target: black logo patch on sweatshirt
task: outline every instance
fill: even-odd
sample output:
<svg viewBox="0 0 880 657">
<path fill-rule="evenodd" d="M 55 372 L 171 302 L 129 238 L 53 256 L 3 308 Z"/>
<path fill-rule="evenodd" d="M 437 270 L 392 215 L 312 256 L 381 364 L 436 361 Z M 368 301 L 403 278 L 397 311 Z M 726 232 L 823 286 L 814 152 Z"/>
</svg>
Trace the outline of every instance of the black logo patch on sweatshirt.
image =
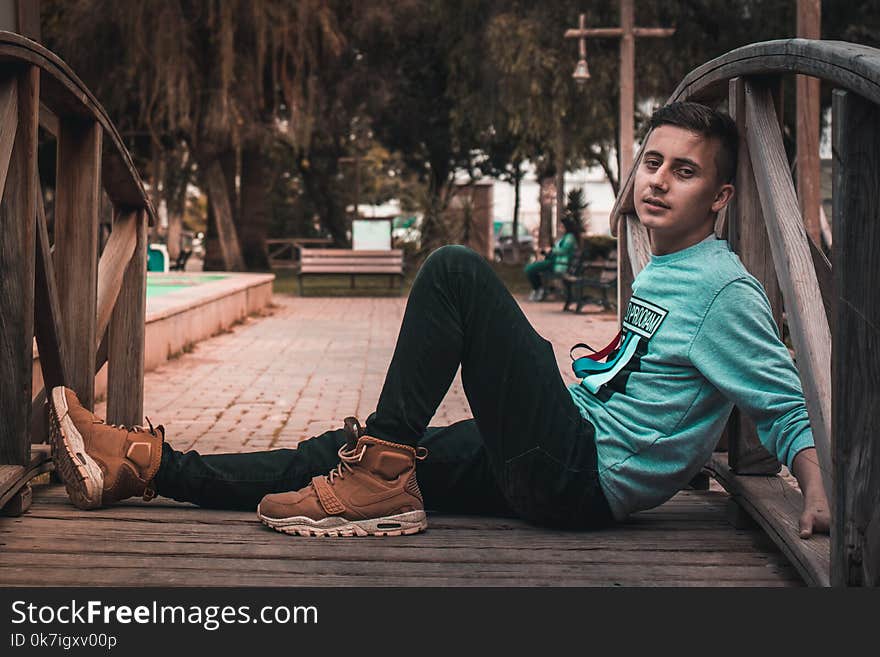
<svg viewBox="0 0 880 657">
<path fill-rule="evenodd" d="M 668 311 L 656 305 L 632 295 L 622 322 L 624 328 L 637 334 L 649 340 L 653 337 L 667 315 Z"/>
</svg>

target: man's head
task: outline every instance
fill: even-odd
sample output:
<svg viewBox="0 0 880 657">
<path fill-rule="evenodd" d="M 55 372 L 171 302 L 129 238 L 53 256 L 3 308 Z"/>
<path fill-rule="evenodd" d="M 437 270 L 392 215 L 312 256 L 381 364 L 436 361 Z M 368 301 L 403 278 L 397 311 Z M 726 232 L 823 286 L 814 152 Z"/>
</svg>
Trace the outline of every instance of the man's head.
<svg viewBox="0 0 880 657">
<path fill-rule="evenodd" d="M 730 116 L 695 103 L 674 103 L 654 111 L 649 124 L 651 129 L 635 179 L 634 195 L 636 210 L 642 223 L 651 231 L 652 241 L 661 253 L 686 248 L 711 232 L 717 214 L 729 201 L 734 191 L 732 183 L 735 174 L 738 139 L 736 127 Z"/>
</svg>

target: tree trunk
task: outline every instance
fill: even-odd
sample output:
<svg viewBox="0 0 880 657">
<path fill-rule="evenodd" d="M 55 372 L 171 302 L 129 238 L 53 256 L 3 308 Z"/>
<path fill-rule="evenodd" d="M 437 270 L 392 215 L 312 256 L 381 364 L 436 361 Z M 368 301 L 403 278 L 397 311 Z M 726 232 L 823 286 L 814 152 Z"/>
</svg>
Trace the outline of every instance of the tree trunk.
<svg viewBox="0 0 880 657">
<path fill-rule="evenodd" d="M 424 213 L 421 230 L 421 242 L 420 251 L 427 253 L 448 242 L 450 235 L 450 228 L 444 215 L 454 191 L 454 184 L 449 179 L 448 174 L 441 170 L 432 169 L 427 206 Z"/>
<path fill-rule="evenodd" d="M 512 257 L 513 263 L 518 264 L 520 260 L 520 252 L 518 236 L 520 203 L 521 183 L 523 175 L 521 168 L 521 161 L 517 160 L 515 164 L 514 183 L 515 199 L 512 228 L 513 237 L 512 248 Z"/>
<path fill-rule="evenodd" d="M 264 239 L 266 238 L 271 216 L 271 209 L 269 200 L 272 180 L 272 167 L 262 148 L 247 147 L 242 150 L 241 171 L 241 206 L 237 224 L 244 260 L 248 270 L 270 270 Z"/>
<path fill-rule="evenodd" d="M 540 189 L 539 193 L 540 213 L 539 238 L 539 248 L 544 249 L 552 246 L 553 204 L 555 193 L 554 175 L 546 175 L 539 180 Z"/>
<path fill-rule="evenodd" d="M 334 166 L 322 169 L 312 164 L 308 166 L 303 166 L 301 161 L 298 168 L 307 194 L 319 213 L 322 225 L 330 234 L 336 247 L 349 247 L 351 243 L 348 233 L 348 222 L 345 215 L 345 207 L 339 203 L 340 196 L 333 185 L 338 169 Z"/>
<path fill-rule="evenodd" d="M 230 200 L 230 195 L 226 177 L 219 160 L 215 158 L 208 163 L 200 166 L 202 182 L 213 210 L 213 224 L 222 260 L 224 271 L 243 271 L 245 267 L 233 217 L 233 206 Z M 209 259 L 206 253 L 206 267 Z"/>
<path fill-rule="evenodd" d="M 562 235 L 564 232 L 562 221 L 565 211 L 565 185 L 564 178 L 566 165 L 564 132 L 561 119 L 559 117 L 557 127 L 557 135 L 556 162 L 555 166 L 556 170 L 556 205 L 555 220 L 553 224 L 552 237 L 552 241 L 556 240 L 557 236 Z"/>
</svg>

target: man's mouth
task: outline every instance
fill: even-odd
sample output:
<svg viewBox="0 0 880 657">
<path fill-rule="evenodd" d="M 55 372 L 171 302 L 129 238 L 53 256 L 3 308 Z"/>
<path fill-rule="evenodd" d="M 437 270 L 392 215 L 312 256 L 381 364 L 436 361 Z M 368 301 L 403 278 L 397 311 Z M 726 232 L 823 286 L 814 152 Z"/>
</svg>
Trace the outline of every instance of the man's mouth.
<svg viewBox="0 0 880 657">
<path fill-rule="evenodd" d="M 669 209 L 668 205 L 658 199 L 651 197 L 647 197 L 642 200 L 645 204 L 656 207 L 665 209 Z"/>
</svg>

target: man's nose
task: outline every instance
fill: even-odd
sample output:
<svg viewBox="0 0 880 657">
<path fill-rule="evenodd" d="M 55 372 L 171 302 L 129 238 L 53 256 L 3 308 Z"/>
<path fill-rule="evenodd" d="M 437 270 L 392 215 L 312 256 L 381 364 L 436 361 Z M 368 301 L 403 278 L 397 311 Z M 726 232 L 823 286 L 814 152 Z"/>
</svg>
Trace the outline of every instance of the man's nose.
<svg viewBox="0 0 880 657">
<path fill-rule="evenodd" d="M 662 191 L 668 191 L 667 176 L 666 168 L 661 166 L 654 171 L 649 179 L 649 184 L 652 189 L 656 189 Z"/>
</svg>

